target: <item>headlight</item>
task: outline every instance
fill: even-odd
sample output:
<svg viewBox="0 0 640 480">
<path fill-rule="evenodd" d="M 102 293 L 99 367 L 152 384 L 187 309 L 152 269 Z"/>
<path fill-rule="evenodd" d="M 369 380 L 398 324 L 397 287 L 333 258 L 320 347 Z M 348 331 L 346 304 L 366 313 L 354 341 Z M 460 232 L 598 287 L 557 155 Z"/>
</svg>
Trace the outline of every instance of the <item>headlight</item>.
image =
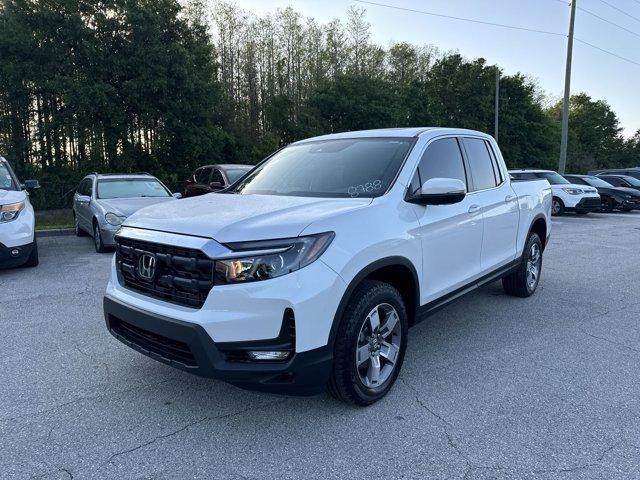
<svg viewBox="0 0 640 480">
<path fill-rule="evenodd" d="M 0 206 L 0 223 L 4 223 L 12 221 L 16 219 L 21 211 L 25 208 L 25 201 L 21 202 L 10 204 Z"/>
<path fill-rule="evenodd" d="M 108 213 L 105 215 L 105 219 L 107 223 L 113 226 L 118 226 L 122 224 L 126 219 L 126 217 L 117 215 L 113 213 Z"/>
<path fill-rule="evenodd" d="M 575 188 L 562 188 L 563 191 L 572 195 L 579 195 L 584 193 L 583 190 Z"/>
<path fill-rule="evenodd" d="M 242 283 L 269 279 L 281 276 L 299 269 L 317 260 L 327 248 L 335 236 L 333 231 L 320 234 L 274 241 L 264 241 L 229 244 L 225 245 L 238 253 L 238 258 L 215 260 L 215 284 Z M 246 256 L 242 256 L 242 251 L 246 252 Z"/>
</svg>

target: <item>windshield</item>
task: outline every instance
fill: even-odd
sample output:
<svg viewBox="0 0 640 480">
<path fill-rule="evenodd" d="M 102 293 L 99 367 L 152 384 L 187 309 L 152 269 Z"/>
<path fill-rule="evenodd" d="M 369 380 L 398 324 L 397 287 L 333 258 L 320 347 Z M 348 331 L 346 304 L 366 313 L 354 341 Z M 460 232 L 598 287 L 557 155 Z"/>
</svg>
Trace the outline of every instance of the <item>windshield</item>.
<svg viewBox="0 0 640 480">
<path fill-rule="evenodd" d="M 249 171 L 248 167 L 247 169 L 226 169 L 225 172 L 228 179 L 229 184 L 232 184 Z"/>
<path fill-rule="evenodd" d="M 640 180 L 630 176 L 622 176 L 623 179 L 633 186 L 638 187 L 640 187 Z"/>
<path fill-rule="evenodd" d="M 0 161 L 0 189 L 6 190 L 10 190 L 15 191 L 19 189 L 15 182 L 11 172 L 9 168 L 8 164 L 3 161 Z"/>
<path fill-rule="evenodd" d="M 413 138 L 361 138 L 317 141 L 290 146 L 278 152 L 257 168 L 234 188 L 233 192 L 241 194 L 259 194 L 316 197 L 335 197 L 339 198 L 358 197 L 372 198 L 384 194 L 393 182 L 403 162 L 414 143 Z"/>
<path fill-rule="evenodd" d="M 544 178 L 548 180 L 551 185 L 556 185 L 569 184 L 570 182 L 556 172 L 537 172 L 536 175 L 540 178 Z"/>
<path fill-rule="evenodd" d="M 129 198 L 152 197 L 169 197 L 170 193 L 157 179 L 99 179 L 97 189 L 97 198 L 102 199 Z"/>
<path fill-rule="evenodd" d="M 597 187 L 603 187 L 610 188 L 614 186 L 604 180 L 596 177 L 583 177 L 584 181 L 590 185 L 590 186 Z"/>
</svg>

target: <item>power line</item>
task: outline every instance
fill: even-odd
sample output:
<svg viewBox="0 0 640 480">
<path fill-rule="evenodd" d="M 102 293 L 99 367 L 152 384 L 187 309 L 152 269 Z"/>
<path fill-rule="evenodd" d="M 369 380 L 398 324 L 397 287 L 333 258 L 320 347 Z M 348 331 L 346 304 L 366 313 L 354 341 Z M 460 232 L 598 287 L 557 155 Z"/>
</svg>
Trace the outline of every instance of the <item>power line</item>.
<svg viewBox="0 0 640 480">
<path fill-rule="evenodd" d="M 423 14 L 431 16 L 480 24 L 491 26 L 531 32 L 550 35 L 554 36 L 567 37 L 566 34 L 556 32 L 546 31 L 511 25 L 483 21 L 467 18 L 446 15 L 403 7 L 365 0 L 353 0 L 356 2 L 370 5 L 415 13 Z M 622 56 L 581 39 L 577 38 L 574 40 L 601 52 L 612 56 L 629 63 L 640 66 L 640 62 L 635 61 L 631 59 Z M 640 4 L 640 0 L 633 0 L 635 1 Z M 556 0 L 563 3 L 565 3 L 561 0 Z"/>
<path fill-rule="evenodd" d="M 640 66 L 640 62 L 635 61 L 625 57 L 619 55 L 615 53 L 597 46 L 588 42 L 583 40 L 576 37 L 575 40 L 594 49 L 598 50 L 601 52 L 608 54 L 617 58 L 635 65 Z"/>
<path fill-rule="evenodd" d="M 640 18 L 639 18 L 612 4 L 605 0 L 598 0 L 602 3 L 619 12 L 639 22 L 640 22 Z M 640 4 L 640 1 L 634 0 L 635 2 Z"/>
<path fill-rule="evenodd" d="M 640 34 L 623 26 L 622 26 L 607 19 L 598 15 L 591 11 L 581 7 L 577 7 L 577 9 L 594 17 L 604 22 L 614 26 L 627 32 L 635 36 L 640 38 Z"/>
<path fill-rule="evenodd" d="M 562 33 L 541 30 L 517 26 L 505 24 L 490 22 L 467 18 L 453 16 L 413 9 L 386 4 L 363 0 L 354 0 L 355 2 L 404 11 L 415 13 L 418 13 L 431 16 L 480 24 L 497 27 L 530 32 L 551 35 L 565 37 L 567 36 Z"/>
</svg>

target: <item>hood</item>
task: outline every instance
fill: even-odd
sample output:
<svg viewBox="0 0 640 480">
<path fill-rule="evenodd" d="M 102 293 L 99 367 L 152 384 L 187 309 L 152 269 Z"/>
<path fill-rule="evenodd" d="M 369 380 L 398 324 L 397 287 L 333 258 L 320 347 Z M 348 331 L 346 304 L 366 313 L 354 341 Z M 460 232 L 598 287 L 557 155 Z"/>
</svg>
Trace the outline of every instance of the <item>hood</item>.
<svg viewBox="0 0 640 480">
<path fill-rule="evenodd" d="M 619 193 L 631 195 L 635 197 L 640 197 L 640 191 L 637 190 L 633 188 L 625 187 L 613 187 L 615 188 L 610 188 L 607 190 L 611 190 Z"/>
<path fill-rule="evenodd" d="M 177 200 L 173 197 L 163 197 L 159 198 L 147 197 L 141 197 L 139 198 L 127 198 L 105 199 L 97 199 L 98 203 L 105 209 L 105 213 L 109 213 L 109 212 L 128 217 L 139 210 L 146 207 Z"/>
<path fill-rule="evenodd" d="M 221 243 L 296 237 L 310 224 L 327 217 L 369 205 L 373 199 L 336 199 L 267 195 L 245 195 L 212 193 L 203 196 L 188 198 L 165 205 L 159 205 L 143 209 L 127 219 L 123 225 L 167 232 L 211 238 Z"/>
<path fill-rule="evenodd" d="M 0 189 L 0 205 L 3 205 L 15 203 L 25 200 L 26 196 L 26 191 L 17 191 Z"/>
</svg>

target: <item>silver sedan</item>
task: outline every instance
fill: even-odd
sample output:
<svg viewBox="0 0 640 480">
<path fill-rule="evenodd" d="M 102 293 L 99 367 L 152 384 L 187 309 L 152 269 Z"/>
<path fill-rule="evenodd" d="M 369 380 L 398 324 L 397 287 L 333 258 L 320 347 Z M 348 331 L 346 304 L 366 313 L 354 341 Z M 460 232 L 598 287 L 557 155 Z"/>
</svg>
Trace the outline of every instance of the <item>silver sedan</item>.
<svg viewBox="0 0 640 480">
<path fill-rule="evenodd" d="M 182 196 L 178 193 L 172 194 L 168 188 L 156 178 L 147 174 L 116 175 L 100 174 L 94 173 L 87 176 L 81 181 L 74 195 L 73 212 L 76 235 L 81 236 L 88 234 L 93 236 L 96 251 L 100 253 L 104 252 L 111 247 L 115 246 L 114 236 L 122 223 L 126 218 L 141 208 L 159 203 L 176 200 Z"/>
</svg>

